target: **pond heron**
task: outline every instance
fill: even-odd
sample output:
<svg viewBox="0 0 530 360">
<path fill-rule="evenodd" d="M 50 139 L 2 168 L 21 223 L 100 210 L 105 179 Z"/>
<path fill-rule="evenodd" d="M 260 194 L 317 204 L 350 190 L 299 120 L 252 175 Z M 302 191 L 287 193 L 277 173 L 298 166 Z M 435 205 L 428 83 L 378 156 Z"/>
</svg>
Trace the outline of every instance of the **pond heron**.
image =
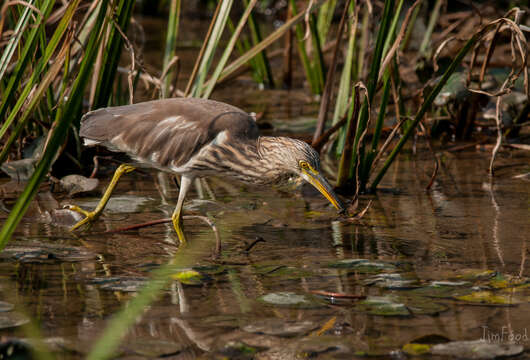
<svg viewBox="0 0 530 360">
<path fill-rule="evenodd" d="M 173 98 L 145 102 L 123 106 L 104 108 L 86 113 L 81 120 L 80 134 L 86 146 L 102 145 L 113 151 L 126 153 L 134 161 L 119 166 L 99 203 L 93 211 L 89 212 L 74 206 L 69 207 L 82 213 L 86 216 L 70 229 L 75 230 L 97 218 L 103 210 L 120 176 L 139 167 L 149 167 L 181 176 L 180 189 L 176 207 L 171 218 L 180 242 L 185 241 L 182 223 L 182 208 L 185 197 L 193 180 L 198 177 L 221 176 L 256 185 L 280 183 L 294 175 L 302 178 L 319 190 L 340 212 L 344 211 L 344 206 L 321 173 L 318 153 L 304 142 L 286 137 L 276 137 L 260 136 L 256 122 L 250 115 L 234 106 L 211 100 L 192 98 Z"/>
</svg>

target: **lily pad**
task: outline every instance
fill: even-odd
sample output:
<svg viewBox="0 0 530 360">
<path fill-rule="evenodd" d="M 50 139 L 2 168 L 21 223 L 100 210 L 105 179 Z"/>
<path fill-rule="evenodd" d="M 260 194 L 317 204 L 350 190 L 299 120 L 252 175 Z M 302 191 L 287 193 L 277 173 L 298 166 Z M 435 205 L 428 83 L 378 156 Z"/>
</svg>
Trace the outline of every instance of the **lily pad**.
<svg viewBox="0 0 530 360">
<path fill-rule="evenodd" d="M 411 315 L 409 309 L 402 303 L 398 302 L 398 299 L 392 296 L 372 296 L 358 303 L 356 309 L 363 312 L 371 315 L 388 316 L 407 316 Z"/>
<path fill-rule="evenodd" d="M 3 313 L 0 313 L 0 329 L 4 329 L 18 327 L 27 324 L 30 320 L 25 316 L 19 313 L 13 312 L 7 312 Z"/>
<path fill-rule="evenodd" d="M 406 354 L 413 356 L 417 356 L 430 353 L 431 349 L 432 346 L 428 344 L 410 343 L 409 344 L 405 344 L 402 349 Z"/>
<path fill-rule="evenodd" d="M 292 336 L 303 335 L 316 328 L 319 325 L 311 321 L 287 321 L 283 319 L 275 318 L 270 318 L 251 323 L 242 327 L 242 330 L 251 333 L 258 333 L 276 336 L 283 336 L 287 337 Z"/>
<path fill-rule="evenodd" d="M 0 165 L 0 169 L 4 172 L 11 178 L 18 181 L 27 181 L 32 175 L 37 165 L 38 159 L 30 158 L 26 158 L 28 159 L 17 160 L 4 163 Z"/>
<path fill-rule="evenodd" d="M 71 196 L 78 194 L 87 193 L 93 192 L 99 184 L 99 180 L 95 178 L 89 178 L 79 175 L 74 174 L 63 177 L 60 181 L 60 184 L 68 193 Z"/>
<path fill-rule="evenodd" d="M 274 293 L 270 293 L 260 297 L 257 300 L 268 305 L 276 306 L 280 307 L 297 308 L 316 308 L 321 307 L 324 305 L 316 299 L 316 298 L 306 294 L 299 294 L 291 292 L 278 292 Z"/>
<path fill-rule="evenodd" d="M 524 349 L 522 345 L 503 343 L 491 343 L 484 340 L 476 340 L 472 341 L 457 341 L 434 345 L 431 348 L 431 355 L 448 356 L 453 356 L 458 358 L 473 359 L 495 359 L 501 357 L 514 356 L 522 353 Z"/>
<path fill-rule="evenodd" d="M 496 276 L 490 279 L 488 285 L 496 289 L 501 289 L 516 286 L 520 286 L 524 285 L 528 283 L 528 278 L 522 278 L 509 275 L 504 275 L 499 272 Z"/>
<path fill-rule="evenodd" d="M 405 290 L 417 288 L 419 287 L 418 281 L 415 279 L 404 279 L 401 274 L 395 273 L 384 273 L 369 278 L 364 281 L 364 285 L 374 285 L 378 287 L 389 289 L 398 290 Z"/>
<path fill-rule="evenodd" d="M 429 298 L 424 298 L 418 297 L 413 299 L 407 299 L 405 303 L 408 309 L 415 315 L 436 315 L 447 310 L 449 308 L 445 305 L 440 303 L 434 302 Z"/>
<path fill-rule="evenodd" d="M 455 299 L 468 303 L 476 305 L 486 305 L 505 306 L 509 306 L 519 304 L 522 302 L 521 300 L 509 295 L 505 294 L 499 294 L 489 291 L 477 291 L 467 295 L 459 296 L 455 297 Z"/>
<path fill-rule="evenodd" d="M 466 269 L 461 272 L 463 273 L 456 275 L 454 279 L 467 281 L 484 280 L 491 279 L 497 275 L 497 272 L 493 270 L 473 269 Z"/>
<path fill-rule="evenodd" d="M 395 265 L 385 262 L 377 261 L 373 261 L 366 259 L 346 259 L 338 261 L 327 264 L 327 267 L 332 268 L 353 270 L 360 273 L 378 273 L 384 271 L 394 271 L 397 269 Z"/>
<path fill-rule="evenodd" d="M 14 309 L 14 305 L 7 302 L 1 301 L 0 302 L 0 313 L 3 312 L 8 312 L 13 310 Z"/>
<path fill-rule="evenodd" d="M 105 212 L 115 214 L 135 213 L 139 212 L 150 204 L 154 204 L 156 202 L 152 198 L 143 196 L 127 195 L 118 195 L 110 198 L 110 199 L 105 208 Z M 98 205 L 100 198 L 92 198 L 90 199 L 80 199 L 76 200 L 76 204 L 81 207 L 85 209 L 92 210 Z"/>
<path fill-rule="evenodd" d="M 470 288 L 465 286 L 470 284 L 469 282 L 461 281 L 456 282 L 446 281 L 434 281 L 430 284 L 431 285 L 412 290 L 414 294 L 434 298 L 453 298 L 457 296 L 461 296 L 466 295 L 474 291 Z"/>
</svg>

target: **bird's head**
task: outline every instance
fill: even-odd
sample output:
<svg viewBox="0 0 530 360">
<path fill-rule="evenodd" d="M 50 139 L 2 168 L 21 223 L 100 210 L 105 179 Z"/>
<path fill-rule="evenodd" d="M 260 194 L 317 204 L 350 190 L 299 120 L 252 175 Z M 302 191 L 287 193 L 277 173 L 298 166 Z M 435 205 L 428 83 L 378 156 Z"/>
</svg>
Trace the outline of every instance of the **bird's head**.
<svg viewBox="0 0 530 360">
<path fill-rule="evenodd" d="M 345 211 L 345 207 L 321 172 L 319 154 L 309 145 L 305 142 L 289 138 L 275 138 L 270 144 L 273 149 L 269 148 L 275 155 L 284 171 L 290 173 L 294 173 L 312 185 L 329 200 L 334 207 L 341 213 Z"/>
</svg>

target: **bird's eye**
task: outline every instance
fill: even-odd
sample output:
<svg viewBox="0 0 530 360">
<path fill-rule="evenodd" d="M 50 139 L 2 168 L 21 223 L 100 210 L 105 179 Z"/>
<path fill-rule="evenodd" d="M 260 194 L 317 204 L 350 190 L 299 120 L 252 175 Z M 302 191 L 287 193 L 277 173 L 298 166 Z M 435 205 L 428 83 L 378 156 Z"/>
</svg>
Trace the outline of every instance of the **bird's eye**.
<svg viewBox="0 0 530 360">
<path fill-rule="evenodd" d="M 305 161 L 301 160 L 299 162 L 299 166 L 303 169 L 309 170 L 310 168 L 309 164 Z"/>
</svg>

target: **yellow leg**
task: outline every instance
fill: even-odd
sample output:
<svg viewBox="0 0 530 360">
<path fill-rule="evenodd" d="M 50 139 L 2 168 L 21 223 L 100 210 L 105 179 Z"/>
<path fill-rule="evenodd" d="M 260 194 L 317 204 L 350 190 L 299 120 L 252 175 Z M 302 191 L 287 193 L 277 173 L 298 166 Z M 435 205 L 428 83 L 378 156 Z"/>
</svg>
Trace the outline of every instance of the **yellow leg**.
<svg viewBox="0 0 530 360">
<path fill-rule="evenodd" d="M 179 195 L 177 202 L 177 205 L 173 213 L 172 218 L 173 225 L 180 243 L 182 244 L 186 243 L 186 239 L 183 230 L 182 214 L 182 210 L 184 199 L 193 179 L 184 175 L 181 177 L 181 181 Z"/>
<path fill-rule="evenodd" d="M 67 208 L 85 215 L 85 218 L 80 221 L 70 228 L 70 231 L 73 231 L 88 223 L 95 221 L 100 215 L 108 202 L 113 191 L 116 186 L 119 179 L 123 174 L 129 173 L 135 170 L 135 167 L 126 164 L 122 164 L 116 170 L 112 179 L 99 203 L 93 211 L 89 212 L 78 207 L 74 205 L 67 206 Z"/>
<path fill-rule="evenodd" d="M 172 222 L 178 238 L 180 243 L 183 244 L 187 243 L 184 233 L 183 228 L 183 224 L 181 211 L 177 211 L 177 209 L 176 208 L 172 216 Z"/>
</svg>

